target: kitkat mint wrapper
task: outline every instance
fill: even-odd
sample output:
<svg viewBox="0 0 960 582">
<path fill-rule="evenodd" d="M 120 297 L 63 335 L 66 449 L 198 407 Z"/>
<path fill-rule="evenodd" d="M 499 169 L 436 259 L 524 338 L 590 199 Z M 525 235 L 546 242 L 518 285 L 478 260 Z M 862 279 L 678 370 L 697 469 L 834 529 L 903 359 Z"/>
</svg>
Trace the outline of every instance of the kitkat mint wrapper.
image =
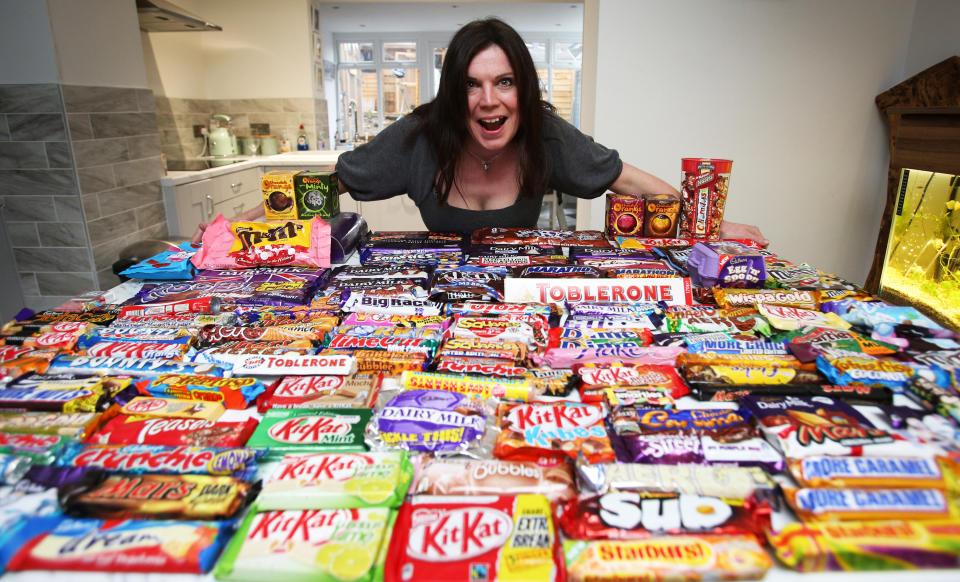
<svg viewBox="0 0 960 582">
<path fill-rule="evenodd" d="M 262 510 L 332 508 L 350 508 L 374 506 L 397 507 L 402 503 L 413 476 L 413 468 L 404 451 L 384 451 L 386 452 L 293 454 L 285 455 L 270 477 L 266 479 L 257 501 L 258 508 Z"/>
<path fill-rule="evenodd" d="M 377 561 L 387 531 L 391 510 L 387 508 L 373 507 L 354 509 L 323 509 L 253 512 L 249 512 L 215 569 L 215 579 L 233 582 L 262 582 L 266 580 L 282 580 L 286 582 L 371 582 L 376 579 Z"/>
<path fill-rule="evenodd" d="M 267 410 L 256 429 L 245 445 L 252 449 L 267 449 L 267 458 L 273 460 L 279 459 L 284 455 L 294 453 L 329 452 L 361 452 L 366 450 L 363 435 L 372 413 L 372 409 L 355 409 Z"/>
<path fill-rule="evenodd" d="M 431 390 L 410 390 L 400 393 L 387 402 L 370 423 L 370 438 L 377 447 L 395 448 L 407 451 L 453 453 L 467 453 L 475 449 L 485 434 L 486 423 L 482 402 L 475 398 L 459 393 L 435 389 Z"/>
<path fill-rule="evenodd" d="M 909 570 L 925 568 L 956 568 L 960 560 L 960 521 L 915 521 L 893 520 L 889 521 L 851 521 L 840 523 L 791 523 L 778 532 L 768 534 L 768 540 L 779 560 L 788 567 L 801 572 L 890 570 Z"/>
<path fill-rule="evenodd" d="M 563 558 L 559 551 L 558 536 L 552 517 L 550 501 L 543 495 L 522 494 L 513 496 L 415 496 L 399 510 L 387 557 L 388 567 L 384 573 L 384 582 L 446 582 L 451 580 L 549 582 L 563 579 Z"/>
</svg>

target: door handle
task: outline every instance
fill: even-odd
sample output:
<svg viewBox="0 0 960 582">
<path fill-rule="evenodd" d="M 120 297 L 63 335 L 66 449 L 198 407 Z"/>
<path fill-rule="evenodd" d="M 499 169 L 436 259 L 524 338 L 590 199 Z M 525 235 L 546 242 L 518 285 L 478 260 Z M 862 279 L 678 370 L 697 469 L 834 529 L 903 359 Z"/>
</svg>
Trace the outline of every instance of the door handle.
<svg viewBox="0 0 960 582">
<path fill-rule="evenodd" d="M 214 208 L 214 201 L 212 196 L 208 194 L 205 197 L 209 204 L 208 203 L 207 220 L 211 219 L 213 214 Z"/>
<path fill-rule="evenodd" d="M 242 186 L 242 182 L 237 182 L 239 183 L 232 183 L 230 187 L 235 194 L 239 192 Z"/>
</svg>

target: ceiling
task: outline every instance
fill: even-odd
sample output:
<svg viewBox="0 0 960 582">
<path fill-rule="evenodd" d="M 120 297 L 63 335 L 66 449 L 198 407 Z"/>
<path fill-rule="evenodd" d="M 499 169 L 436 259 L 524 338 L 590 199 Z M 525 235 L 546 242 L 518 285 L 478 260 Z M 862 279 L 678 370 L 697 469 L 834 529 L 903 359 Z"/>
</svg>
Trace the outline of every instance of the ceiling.
<svg viewBox="0 0 960 582">
<path fill-rule="evenodd" d="M 469 21 L 496 15 L 518 30 L 524 32 L 549 32 L 582 33 L 583 3 L 563 2 L 478 2 L 456 3 L 421 2 L 351 2 L 347 3 L 325 2 L 320 5 L 321 26 L 325 32 L 345 33 L 356 32 L 410 32 L 455 31 Z"/>
</svg>

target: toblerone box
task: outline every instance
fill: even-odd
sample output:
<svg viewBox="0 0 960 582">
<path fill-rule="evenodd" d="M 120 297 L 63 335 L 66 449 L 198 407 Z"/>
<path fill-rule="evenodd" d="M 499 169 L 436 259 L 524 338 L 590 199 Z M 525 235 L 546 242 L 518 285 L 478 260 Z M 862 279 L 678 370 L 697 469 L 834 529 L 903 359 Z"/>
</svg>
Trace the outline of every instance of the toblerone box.
<svg viewBox="0 0 960 582">
<path fill-rule="evenodd" d="M 273 170 L 261 175 L 261 181 L 266 221 L 299 220 L 294 183 L 294 177 L 300 172 L 292 170 Z"/>
</svg>

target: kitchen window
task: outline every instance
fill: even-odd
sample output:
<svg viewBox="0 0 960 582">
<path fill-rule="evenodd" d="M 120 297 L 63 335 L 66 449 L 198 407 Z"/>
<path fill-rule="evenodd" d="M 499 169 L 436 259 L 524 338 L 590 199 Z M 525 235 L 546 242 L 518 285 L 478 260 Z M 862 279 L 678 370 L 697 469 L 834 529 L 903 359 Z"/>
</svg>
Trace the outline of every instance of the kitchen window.
<svg viewBox="0 0 960 582">
<path fill-rule="evenodd" d="M 337 137 L 340 142 L 364 142 L 422 103 L 433 99 L 437 92 L 442 65 L 450 35 L 443 33 L 384 33 L 380 34 L 334 34 L 337 58 Z M 579 127 L 582 42 L 578 34 L 522 33 L 534 61 L 540 81 L 542 97 L 556 106 L 561 117 Z"/>
</svg>

